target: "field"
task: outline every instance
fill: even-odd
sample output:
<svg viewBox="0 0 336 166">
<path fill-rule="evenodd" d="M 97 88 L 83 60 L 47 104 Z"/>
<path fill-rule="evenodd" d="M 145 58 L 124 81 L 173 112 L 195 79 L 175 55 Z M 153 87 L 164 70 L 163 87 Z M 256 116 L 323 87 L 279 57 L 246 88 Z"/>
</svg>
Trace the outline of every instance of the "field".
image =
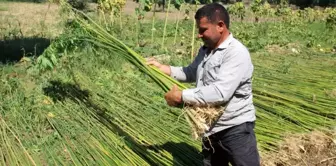
<svg viewBox="0 0 336 166">
<path fill-rule="evenodd" d="M 85 40 L 92 32 L 76 21 L 76 15 L 63 6 L 49 3 L 36 4 L 32 3 L 0 2 L 0 76 L 2 84 L 0 91 L 0 165 L 202 165 L 201 142 L 192 138 L 190 128 L 180 108 L 174 108 L 167 106 L 163 98 L 164 92 L 160 86 L 126 59 L 119 52 L 104 48 L 99 44 Z M 332 8 L 321 10 L 308 9 L 300 11 L 283 7 L 278 10 L 260 5 L 258 10 L 245 9 L 244 15 L 239 5 L 232 5 L 231 12 L 232 20 L 230 29 L 234 36 L 247 46 L 250 50 L 254 66 L 253 87 L 254 101 L 257 111 L 256 131 L 259 149 L 262 155 L 263 165 L 336 165 L 336 30 L 336 11 Z M 120 12 L 113 15 L 97 13 L 96 4 L 91 4 L 86 13 L 107 32 L 144 57 L 155 57 L 162 62 L 174 65 L 188 65 L 202 43 L 200 39 L 193 39 L 194 22 L 192 21 L 195 5 L 184 5 L 181 11 L 173 9 L 167 14 L 157 10 L 155 19 L 152 19 L 152 12 L 135 13 L 136 3 L 128 0 L 120 17 Z M 184 84 L 190 87 L 194 84 Z M 274 13 L 281 12 L 280 16 Z"/>
</svg>

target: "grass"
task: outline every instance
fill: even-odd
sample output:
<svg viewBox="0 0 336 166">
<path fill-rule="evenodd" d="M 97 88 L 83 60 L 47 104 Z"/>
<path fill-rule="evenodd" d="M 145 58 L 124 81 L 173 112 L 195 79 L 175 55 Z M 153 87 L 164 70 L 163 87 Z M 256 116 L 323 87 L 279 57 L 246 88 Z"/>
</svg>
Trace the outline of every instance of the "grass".
<svg viewBox="0 0 336 166">
<path fill-rule="evenodd" d="M 8 11 L 8 8 L 5 6 L 1 6 L 0 9 L 0 11 Z"/>
<path fill-rule="evenodd" d="M 64 28 L 65 33 L 58 37 L 47 50 L 57 55 L 63 55 L 59 60 L 57 66 L 51 71 L 40 73 L 34 69 L 34 59 L 13 64 L 9 63 L 1 65 L 0 76 L 3 86 L 0 90 L 0 139 L 2 143 L 0 147 L 1 165 L 12 165 L 16 163 L 27 165 L 94 165 L 201 165 L 201 143 L 191 138 L 190 130 L 179 109 L 168 107 L 163 98 L 163 92 L 151 79 L 114 53 L 78 41 L 72 37 L 83 33 L 75 24 Z M 259 148 L 264 153 L 278 150 L 277 146 L 285 136 L 294 133 L 304 133 L 315 129 L 326 130 L 335 125 L 335 112 L 336 98 L 332 96 L 336 84 L 335 69 L 336 60 L 335 53 L 331 51 L 333 47 L 335 32 L 327 30 L 322 22 L 306 23 L 290 26 L 284 22 L 243 23 L 232 22 L 232 34 L 239 39 L 250 48 L 255 71 L 253 80 L 254 100 L 257 110 L 257 119 L 256 130 Z M 160 49 L 163 21 L 159 19 L 156 24 L 155 43 L 151 43 L 151 22 L 143 23 L 140 35 L 142 44 L 135 43 L 136 37 L 132 26 L 124 26 L 123 36 L 119 36 L 119 27 L 110 31 L 133 49 L 145 56 L 161 55 L 164 62 L 176 65 L 187 65 L 190 61 L 190 48 L 192 20 L 181 21 L 178 33 L 178 45 L 173 44 L 175 26 L 172 21 L 167 25 L 166 48 Z M 132 25 L 133 19 L 125 19 L 124 25 Z M 200 45 L 201 41 L 197 40 L 195 45 Z M 308 41 L 314 42 L 307 46 Z M 292 52 L 293 47 L 298 53 Z"/>
</svg>

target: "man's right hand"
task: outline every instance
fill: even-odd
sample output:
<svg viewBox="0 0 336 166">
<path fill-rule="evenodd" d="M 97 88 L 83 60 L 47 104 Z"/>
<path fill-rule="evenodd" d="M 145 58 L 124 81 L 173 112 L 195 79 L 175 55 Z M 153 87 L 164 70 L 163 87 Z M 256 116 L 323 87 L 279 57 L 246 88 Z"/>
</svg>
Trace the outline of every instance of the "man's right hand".
<svg viewBox="0 0 336 166">
<path fill-rule="evenodd" d="M 146 59 L 146 63 L 147 65 L 151 65 L 156 67 L 161 71 L 166 74 L 169 75 L 171 74 L 171 71 L 170 66 L 159 63 L 155 58 L 151 57 L 151 58 Z"/>
</svg>

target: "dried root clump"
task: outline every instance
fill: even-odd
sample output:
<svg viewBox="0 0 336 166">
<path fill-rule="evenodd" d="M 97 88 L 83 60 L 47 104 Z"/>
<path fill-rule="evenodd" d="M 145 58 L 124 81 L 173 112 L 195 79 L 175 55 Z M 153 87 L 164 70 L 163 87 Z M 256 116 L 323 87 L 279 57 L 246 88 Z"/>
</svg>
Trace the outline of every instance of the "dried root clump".
<svg viewBox="0 0 336 166">
<path fill-rule="evenodd" d="M 185 115 L 188 122 L 192 127 L 192 129 L 193 137 L 196 139 L 201 136 L 212 127 L 215 122 L 217 121 L 224 111 L 224 107 L 220 107 L 206 106 L 202 107 L 196 106 L 189 106 L 184 108 Z"/>
</svg>

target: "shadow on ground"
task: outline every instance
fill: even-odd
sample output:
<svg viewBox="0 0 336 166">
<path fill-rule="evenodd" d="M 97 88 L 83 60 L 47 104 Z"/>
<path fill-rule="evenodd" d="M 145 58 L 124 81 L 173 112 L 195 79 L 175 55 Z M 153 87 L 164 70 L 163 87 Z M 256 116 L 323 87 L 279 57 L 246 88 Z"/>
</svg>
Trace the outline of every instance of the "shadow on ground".
<svg viewBox="0 0 336 166">
<path fill-rule="evenodd" d="M 30 57 L 33 56 L 37 57 L 42 54 L 45 49 L 50 45 L 50 39 L 36 37 L 32 37 L 30 38 L 21 38 L 6 40 L 0 40 L 0 63 L 7 64 L 14 63 L 18 61 L 24 56 Z"/>
</svg>

